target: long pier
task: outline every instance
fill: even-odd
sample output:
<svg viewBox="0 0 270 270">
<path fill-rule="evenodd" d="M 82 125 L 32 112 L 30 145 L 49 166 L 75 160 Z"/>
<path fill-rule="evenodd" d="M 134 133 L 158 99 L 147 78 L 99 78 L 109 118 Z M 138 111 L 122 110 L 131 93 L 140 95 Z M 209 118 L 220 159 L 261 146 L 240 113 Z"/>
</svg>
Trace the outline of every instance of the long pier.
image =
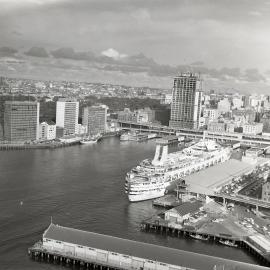
<svg viewBox="0 0 270 270">
<path fill-rule="evenodd" d="M 53 144 L 49 143 L 45 144 L 38 143 L 40 144 L 0 144 L 0 151 L 4 151 L 19 150 L 24 150 L 43 149 L 53 149 L 67 147 L 79 144 L 79 141 L 74 141 L 76 142 L 62 143 Z"/>
<path fill-rule="evenodd" d="M 132 269 L 137 270 L 214 270 L 218 269 L 229 270 L 233 269 L 244 270 L 264 270 L 269 269 L 261 266 L 249 264 L 190 252 L 134 241 L 119 238 L 60 226 L 51 223 L 43 235 L 42 240 L 38 242 L 33 246 L 28 249 L 29 256 L 35 260 L 67 266 L 76 266 L 79 268 L 87 269 L 128 270 Z"/>
</svg>

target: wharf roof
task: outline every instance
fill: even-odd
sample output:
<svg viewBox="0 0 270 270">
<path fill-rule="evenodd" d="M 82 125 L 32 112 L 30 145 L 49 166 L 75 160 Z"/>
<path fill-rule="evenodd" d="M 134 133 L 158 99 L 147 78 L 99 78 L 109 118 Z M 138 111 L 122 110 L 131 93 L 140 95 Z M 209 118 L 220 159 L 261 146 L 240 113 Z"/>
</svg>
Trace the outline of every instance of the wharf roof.
<svg viewBox="0 0 270 270">
<path fill-rule="evenodd" d="M 253 241 L 267 252 L 270 252 L 270 239 L 258 234 L 258 235 L 249 236 L 250 239 L 253 240 Z"/>
<path fill-rule="evenodd" d="M 248 163 L 244 162 L 234 159 L 231 159 L 227 161 L 213 166 L 192 174 L 188 176 L 184 177 L 184 179 L 189 187 L 189 191 L 193 192 L 211 195 L 213 194 L 215 188 L 219 187 L 226 184 L 230 182 L 232 178 L 239 176 L 247 172 L 252 170 L 255 166 Z"/>
<path fill-rule="evenodd" d="M 196 269 L 206 270 L 213 269 L 215 265 L 223 265 L 235 267 L 240 270 L 265 270 L 269 268 L 229 260 L 185 251 L 166 247 L 129 240 L 119 238 L 75 229 L 60 226 L 55 224 L 51 224 L 44 233 L 43 237 L 49 239 L 87 247 L 89 247 L 136 257 L 165 263 L 180 266 Z"/>
<path fill-rule="evenodd" d="M 190 213 L 191 214 L 197 212 L 203 205 L 203 203 L 199 201 L 194 201 L 196 202 L 186 202 L 172 209 L 171 209 L 167 211 L 176 211 L 179 215 L 183 216 Z"/>
</svg>

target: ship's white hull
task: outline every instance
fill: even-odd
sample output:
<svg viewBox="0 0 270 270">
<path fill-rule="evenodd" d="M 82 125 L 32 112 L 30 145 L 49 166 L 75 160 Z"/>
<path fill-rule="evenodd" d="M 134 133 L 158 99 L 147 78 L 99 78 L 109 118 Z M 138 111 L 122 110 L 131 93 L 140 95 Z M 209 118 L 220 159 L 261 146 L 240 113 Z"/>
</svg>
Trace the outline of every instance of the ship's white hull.
<svg viewBox="0 0 270 270">
<path fill-rule="evenodd" d="M 144 161 L 137 167 L 127 174 L 125 185 L 125 190 L 128 195 L 129 200 L 132 202 L 152 199 L 164 196 L 166 190 L 171 184 L 185 176 L 186 176 L 215 165 L 227 161 L 230 157 L 230 149 L 221 149 L 215 150 L 209 153 L 206 149 L 206 153 L 202 158 L 198 153 L 197 148 L 190 149 L 186 149 L 194 151 L 192 153 L 184 154 L 181 152 L 177 154 L 178 161 L 181 166 L 179 165 L 169 169 L 170 164 L 165 168 L 163 164 L 164 162 L 162 156 L 167 159 L 167 149 L 161 151 L 158 146 L 152 165 L 148 160 Z"/>
<path fill-rule="evenodd" d="M 161 197 L 165 195 L 165 187 L 163 190 L 157 191 L 151 191 L 138 194 L 134 195 L 128 194 L 128 198 L 130 202 L 135 202 L 148 200 L 157 198 Z"/>
<path fill-rule="evenodd" d="M 80 141 L 81 144 L 85 145 L 97 143 L 98 140 L 91 140 L 87 141 Z"/>
</svg>

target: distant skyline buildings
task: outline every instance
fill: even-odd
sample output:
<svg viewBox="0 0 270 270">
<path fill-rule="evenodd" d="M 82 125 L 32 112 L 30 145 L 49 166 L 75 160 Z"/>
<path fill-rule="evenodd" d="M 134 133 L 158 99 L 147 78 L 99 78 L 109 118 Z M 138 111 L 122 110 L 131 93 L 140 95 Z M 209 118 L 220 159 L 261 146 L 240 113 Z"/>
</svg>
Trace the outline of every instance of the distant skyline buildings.
<svg viewBox="0 0 270 270">
<path fill-rule="evenodd" d="M 11 142 L 17 142 L 34 141 L 39 139 L 39 113 L 40 105 L 38 102 L 20 101 L 6 101 L 4 105 L 4 140 Z"/>
<path fill-rule="evenodd" d="M 201 113 L 202 95 L 202 89 L 201 80 L 197 74 L 189 73 L 184 73 L 174 78 L 174 84 L 172 98 L 171 108 L 171 112 L 169 126 L 173 128 L 199 129 L 199 121 Z"/>
</svg>

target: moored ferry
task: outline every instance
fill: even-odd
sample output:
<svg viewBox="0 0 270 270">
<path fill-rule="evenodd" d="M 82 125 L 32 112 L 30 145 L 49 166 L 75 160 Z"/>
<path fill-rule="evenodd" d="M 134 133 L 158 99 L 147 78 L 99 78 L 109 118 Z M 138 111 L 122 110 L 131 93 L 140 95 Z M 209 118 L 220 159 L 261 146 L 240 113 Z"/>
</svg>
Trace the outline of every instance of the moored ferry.
<svg viewBox="0 0 270 270">
<path fill-rule="evenodd" d="M 80 143 L 84 145 L 87 144 L 85 145 L 89 144 L 93 144 L 98 142 L 98 140 L 100 140 L 102 136 L 99 134 L 96 135 L 91 137 L 90 136 L 81 140 Z"/>
<path fill-rule="evenodd" d="M 207 140 L 203 139 L 198 142 L 195 142 L 188 147 L 180 151 L 168 153 L 168 142 L 162 138 L 157 141 L 155 155 L 153 160 L 147 159 L 143 160 L 140 164 L 127 173 L 125 184 L 125 191 L 128 195 L 129 200 L 133 202 L 157 198 L 165 195 L 165 191 L 172 183 L 185 176 L 208 167 L 228 160 L 231 155 L 231 148 L 227 147 L 223 147 L 213 140 Z"/>
</svg>

